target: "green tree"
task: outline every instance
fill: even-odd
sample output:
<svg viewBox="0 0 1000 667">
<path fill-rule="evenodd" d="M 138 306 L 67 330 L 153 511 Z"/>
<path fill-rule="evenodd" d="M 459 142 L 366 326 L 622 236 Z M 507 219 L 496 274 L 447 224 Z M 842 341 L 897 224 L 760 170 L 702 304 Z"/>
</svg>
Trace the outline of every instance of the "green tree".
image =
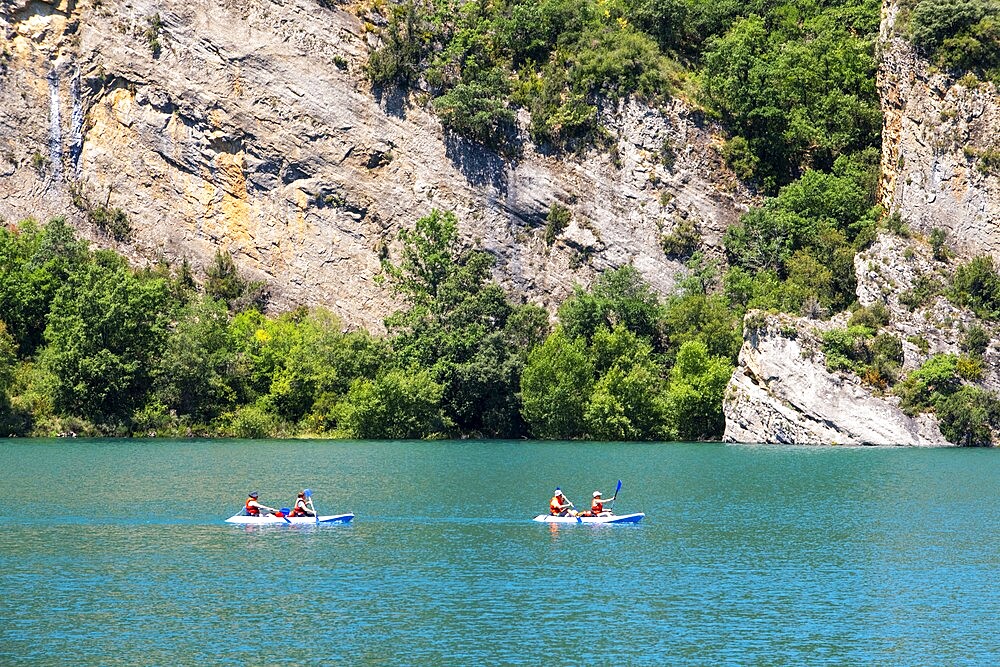
<svg viewBox="0 0 1000 667">
<path fill-rule="evenodd" d="M 17 359 L 15 342 L 7 331 L 5 323 L 0 319 L 0 435 L 7 435 L 10 431 L 11 409 L 8 392 L 13 379 Z"/>
<path fill-rule="evenodd" d="M 588 292 L 577 286 L 572 296 L 562 303 L 558 312 L 559 320 L 568 337 L 574 338 L 582 336 L 589 340 L 599 328 L 614 329 L 619 323 L 640 336 L 656 341 L 659 336 L 659 323 L 662 307 L 657 296 L 634 266 L 626 265 L 618 269 L 601 274 Z"/>
<path fill-rule="evenodd" d="M 984 447 L 993 445 L 992 433 L 995 428 L 1000 427 L 1000 404 L 995 395 L 974 387 L 963 387 L 939 401 L 937 411 L 941 432 L 949 442 L 965 447 Z"/>
<path fill-rule="evenodd" d="M 667 400 L 669 419 L 669 432 L 674 438 L 686 441 L 707 440 L 720 440 L 724 432 L 725 422 L 722 406 L 725 390 L 732 375 L 733 367 L 727 358 L 710 356 L 706 345 L 702 341 L 693 340 L 684 343 L 677 354 L 677 360 L 671 371 Z"/>
<path fill-rule="evenodd" d="M 12 228 L 0 226 L 0 312 L 23 357 L 31 357 L 43 342 L 43 335 L 50 306 L 56 292 L 72 273 L 90 261 L 90 255 L 86 243 L 78 240 L 72 228 L 61 218 L 54 218 L 42 228 L 29 219 Z"/>
<path fill-rule="evenodd" d="M 992 257 L 985 255 L 974 258 L 967 263 L 957 267 L 953 277 L 949 295 L 957 304 L 971 308 L 980 317 L 991 319 L 1000 318 L 1000 275 L 997 271 Z"/>
<path fill-rule="evenodd" d="M 613 331 L 601 328 L 594 334 L 590 355 L 597 378 L 584 414 L 584 423 L 589 437 L 604 440 L 654 440 L 663 438 L 666 412 L 664 370 L 652 357 L 652 346 L 646 341 L 619 324 Z"/>
<path fill-rule="evenodd" d="M 562 329 L 557 329 L 542 344 L 531 351 L 521 378 L 521 387 L 524 418 L 535 437 L 547 439 L 559 439 L 580 437 L 585 431 L 584 411 L 594 386 L 594 371 L 583 339 L 570 339 Z"/>
<path fill-rule="evenodd" d="M 56 376 L 55 401 L 57 410 L 68 414 L 79 415 L 111 427 L 125 426 L 132 411 L 143 403 L 150 384 L 150 371 L 161 352 L 166 335 L 168 295 L 167 287 L 162 280 L 143 281 L 136 277 L 119 256 L 103 251 L 97 253 L 95 261 L 72 274 L 54 296 L 45 335 L 48 346 L 43 360 Z"/>
<path fill-rule="evenodd" d="M 517 437 L 525 433 L 518 397 L 521 371 L 527 360 L 527 351 L 542 340 L 547 330 L 545 312 L 534 306 L 515 306 L 491 279 L 492 255 L 477 249 L 465 250 L 460 247 L 457 234 L 457 220 L 453 214 L 435 211 L 417 221 L 413 230 L 405 230 L 399 235 L 404 245 L 399 265 L 386 263 L 385 270 L 393 287 L 410 306 L 386 319 L 396 363 L 401 369 L 416 366 L 429 370 L 434 381 L 444 386 L 442 404 L 448 423 L 462 433 L 473 433 L 496 437 Z"/>
<path fill-rule="evenodd" d="M 163 351 L 151 373 L 154 400 L 162 404 L 165 409 L 190 418 L 197 424 L 205 424 L 232 407 L 235 396 L 228 379 L 233 362 L 233 353 L 229 346 L 228 324 L 229 314 L 225 303 L 206 296 L 194 301 L 181 311 L 173 328 L 166 340 Z"/>
<path fill-rule="evenodd" d="M 958 370 L 958 359 L 957 355 L 935 354 L 922 364 L 921 367 L 911 372 L 897 388 L 897 392 L 901 397 L 901 408 L 908 414 L 915 414 L 935 407 L 942 399 L 955 393 L 962 385 Z"/>
<path fill-rule="evenodd" d="M 205 294 L 213 298 L 225 301 L 231 310 L 238 312 L 252 308 L 261 311 L 265 310 L 269 297 L 269 293 L 265 283 L 258 281 L 247 281 L 240 274 L 234 262 L 230 253 L 219 250 L 215 254 L 212 264 L 207 268 L 204 286 Z"/>
<path fill-rule="evenodd" d="M 345 400 L 339 407 L 338 424 L 345 435 L 356 438 L 401 439 L 423 438 L 443 435 L 449 428 L 439 406 L 444 387 L 434 382 L 426 370 L 414 371 L 394 370 L 375 380 L 358 379 L 352 385 Z"/>
</svg>

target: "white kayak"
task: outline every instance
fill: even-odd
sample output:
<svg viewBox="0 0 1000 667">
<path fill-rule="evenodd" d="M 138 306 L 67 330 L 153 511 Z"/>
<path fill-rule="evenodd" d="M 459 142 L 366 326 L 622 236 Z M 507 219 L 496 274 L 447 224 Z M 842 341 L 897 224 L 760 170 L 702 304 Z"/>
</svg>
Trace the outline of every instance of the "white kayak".
<svg viewBox="0 0 1000 667">
<path fill-rule="evenodd" d="M 607 524 L 630 523 L 637 523 L 646 515 L 643 513 L 631 513 L 633 514 L 615 515 L 585 516 L 576 516 L 578 517 L 566 516 L 540 515 L 534 518 L 535 522 L 578 524 Z"/>
<path fill-rule="evenodd" d="M 248 516 L 240 514 L 231 517 L 225 520 L 227 523 L 245 525 L 299 525 L 341 523 L 348 523 L 356 516 L 352 513 L 344 514 L 312 517 L 299 516 L 295 517 L 261 516 Z"/>
</svg>

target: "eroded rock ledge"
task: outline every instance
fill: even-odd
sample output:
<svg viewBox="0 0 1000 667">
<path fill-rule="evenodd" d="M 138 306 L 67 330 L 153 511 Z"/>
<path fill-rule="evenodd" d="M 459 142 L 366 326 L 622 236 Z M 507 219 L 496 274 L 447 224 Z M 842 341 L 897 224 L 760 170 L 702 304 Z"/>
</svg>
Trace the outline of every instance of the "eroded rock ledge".
<svg viewBox="0 0 1000 667">
<path fill-rule="evenodd" d="M 724 441 L 731 442 L 825 445 L 886 445 L 937 446 L 949 444 L 941 435 L 933 416 L 927 415 L 911 418 L 902 412 L 891 398 L 876 397 L 853 375 L 827 372 L 820 342 L 822 331 L 846 325 L 846 316 L 823 322 L 782 315 L 771 315 L 751 310 L 744 321 L 744 343 L 739 356 L 739 364 L 728 386 L 724 403 L 726 422 Z"/>
</svg>

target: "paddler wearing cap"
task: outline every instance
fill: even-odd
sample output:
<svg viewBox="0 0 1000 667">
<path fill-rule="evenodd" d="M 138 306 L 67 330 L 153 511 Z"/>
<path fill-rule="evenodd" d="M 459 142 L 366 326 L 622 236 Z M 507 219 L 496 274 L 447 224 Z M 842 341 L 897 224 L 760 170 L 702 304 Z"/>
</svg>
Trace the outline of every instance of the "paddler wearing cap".
<svg viewBox="0 0 1000 667">
<path fill-rule="evenodd" d="M 593 498 L 591 508 L 590 510 L 580 514 L 580 516 L 592 516 L 609 515 L 612 513 L 610 510 L 604 511 L 604 502 L 601 491 L 598 490 L 593 492 Z M 610 500 L 614 500 L 614 496 L 613 498 Z"/>
<path fill-rule="evenodd" d="M 577 516 L 573 503 L 568 500 L 560 488 L 556 488 L 553 497 L 550 501 L 550 515 L 555 516 Z"/>
<path fill-rule="evenodd" d="M 261 512 L 264 511 L 271 514 L 278 514 L 278 510 L 264 505 L 258 502 L 258 492 L 254 491 L 249 493 L 245 505 L 245 511 L 247 516 L 261 516 Z"/>
</svg>

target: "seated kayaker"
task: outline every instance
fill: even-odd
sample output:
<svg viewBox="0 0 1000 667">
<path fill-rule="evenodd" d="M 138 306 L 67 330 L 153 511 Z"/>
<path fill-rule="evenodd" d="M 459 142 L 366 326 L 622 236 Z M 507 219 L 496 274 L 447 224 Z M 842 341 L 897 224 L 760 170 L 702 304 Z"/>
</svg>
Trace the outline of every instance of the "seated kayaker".
<svg viewBox="0 0 1000 667">
<path fill-rule="evenodd" d="M 247 500 L 245 504 L 245 512 L 247 516 L 261 516 L 263 511 L 264 512 L 277 515 L 279 512 L 275 509 L 264 505 L 258 502 L 258 492 L 255 491 L 248 494 Z"/>
<path fill-rule="evenodd" d="M 553 498 L 550 501 L 550 515 L 555 516 L 577 516 L 577 512 L 573 509 L 573 503 L 568 500 L 563 493 L 560 488 L 556 488 Z"/>
<path fill-rule="evenodd" d="M 290 516 L 294 517 L 302 516 L 315 517 L 316 513 L 312 505 L 312 501 L 311 496 L 307 498 L 303 490 L 297 494 L 297 498 L 294 506 L 291 511 Z"/>
<path fill-rule="evenodd" d="M 580 514 L 580 516 L 595 516 L 608 515 L 612 514 L 610 510 L 606 511 L 604 509 L 604 502 L 602 498 L 602 493 L 598 490 L 593 493 L 593 498 L 591 508 L 590 510 Z"/>
</svg>

